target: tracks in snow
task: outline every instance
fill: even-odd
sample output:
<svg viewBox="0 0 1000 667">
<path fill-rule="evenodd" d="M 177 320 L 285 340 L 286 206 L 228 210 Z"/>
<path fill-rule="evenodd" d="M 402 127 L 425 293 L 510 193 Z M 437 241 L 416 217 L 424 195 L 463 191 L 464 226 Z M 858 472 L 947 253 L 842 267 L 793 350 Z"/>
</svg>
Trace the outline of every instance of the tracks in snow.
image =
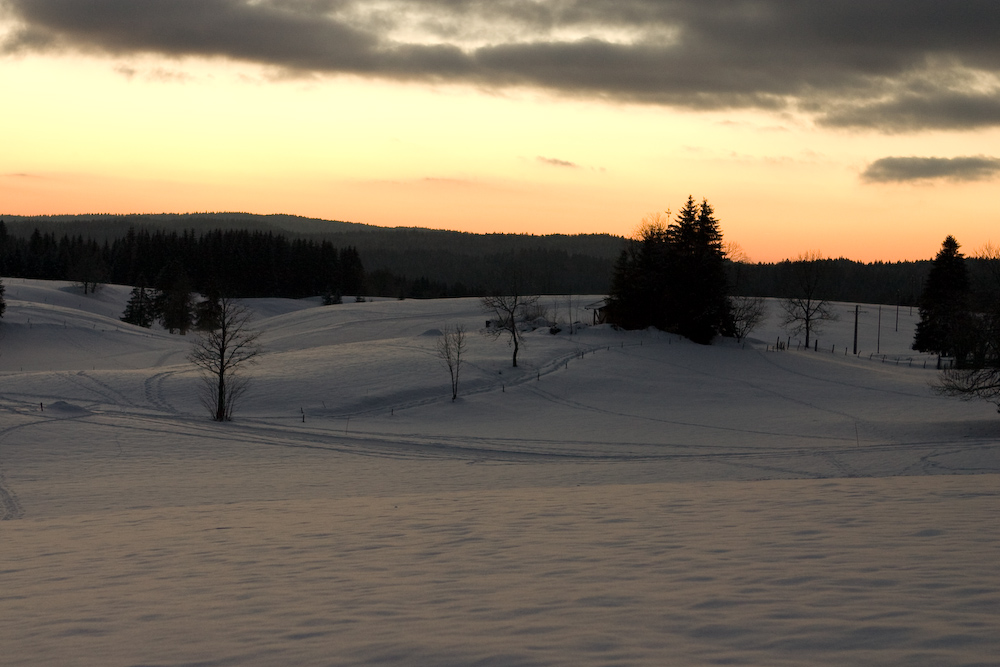
<svg viewBox="0 0 1000 667">
<path fill-rule="evenodd" d="M 23 518 L 23 509 L 15 493 L 7 487 L 5 476 L 0 468 L 0 520 L 11 520 Z"/>
</svg>

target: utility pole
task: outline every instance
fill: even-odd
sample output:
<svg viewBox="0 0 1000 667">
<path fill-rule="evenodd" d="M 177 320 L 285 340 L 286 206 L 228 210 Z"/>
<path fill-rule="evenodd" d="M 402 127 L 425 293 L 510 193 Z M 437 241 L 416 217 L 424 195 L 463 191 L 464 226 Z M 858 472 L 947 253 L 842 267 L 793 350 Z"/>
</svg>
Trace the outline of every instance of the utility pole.
<svg viewBox="0 0 1000 667">
<path fill-rule="evenodd" d="M 854 329 L 853 352 L 855 356 L 858 354 L 858 321 L 859 307 L 857 304 L 855 308 Z"/>
<path fill-rule="evenodd" d="M 878 318 L 877 342 L 877 349 L 876 354 L 880 354 L 880 344 L 881 322 L 881 305 L 879 305 Z"/>
</svg>

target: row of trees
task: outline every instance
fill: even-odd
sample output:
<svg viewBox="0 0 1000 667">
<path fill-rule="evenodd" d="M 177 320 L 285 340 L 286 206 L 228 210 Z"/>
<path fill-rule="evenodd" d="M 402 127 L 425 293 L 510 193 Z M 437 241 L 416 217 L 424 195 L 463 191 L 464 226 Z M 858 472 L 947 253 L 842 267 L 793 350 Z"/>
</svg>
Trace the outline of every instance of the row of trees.
<svg viewBox="0 0 1000 667">
<path fill-rule="evenodd" d="M 608 300 L 608 320 L 628 329 L 654 327 L 679 334 L 699 343 L 707 344 L 717 335 L 733 334 L 734 326 L 728 295 L 726 260 L 719 223 L 710 204 L 705 199 L 699 205 L 690 196 L 673 221 L 669 219 L 670 212 L 647 216 L 639 230 L 636 239 L 623 250 L 616 264 Z"/>
<path fill-rule="evenodd" d="M 0 275 L 77 282 L 87 292 L 106 282 L 155 288 L 162 291 L 173 289 L 180 283 L 186 283 L 192 291 L 207 293 L 214 291 L 242 297 L 283 297 L 298 298 L 326 293 L 359 294 L 365 289 L 365 273 L 358 251 L 351 247 L 336 248 L 331 242 L 288 238 L 271 232 L 228 230 L 170 232 L 129 229 L 125 236 L 101 243 L 81 236 L 56 238 L 54 234 L 35 231 L 27 239 L 10 236 L 0 220 Z"/>
</svg>

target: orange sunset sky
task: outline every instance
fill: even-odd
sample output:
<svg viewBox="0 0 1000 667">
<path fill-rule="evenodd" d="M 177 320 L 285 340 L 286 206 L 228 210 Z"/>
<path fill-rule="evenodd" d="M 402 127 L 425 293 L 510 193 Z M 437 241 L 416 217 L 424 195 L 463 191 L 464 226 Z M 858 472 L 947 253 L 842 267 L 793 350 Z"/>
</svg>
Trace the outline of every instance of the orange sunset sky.
<svg viewBox="0 0 1000 667">
<path fill-rule="evenodd" d="M 713 203 L 727 241 L 737 241 L 753 261 L 773 261 L 813 250 L 864 261 L 930 258 L 951 233 L 970 255 L 989 241 L 1000 242 L 1000 3 L 991 2 L 720 0 L 513 0 L 491 3 L 456 0 L 0 0 L 0 120 L 0 215 L 225 211 L 292 214 L 389 226 L 419 226 L 481 232 L 630 234 L 645 214 L 679 207 L 690 193 Z"/>
</svg>

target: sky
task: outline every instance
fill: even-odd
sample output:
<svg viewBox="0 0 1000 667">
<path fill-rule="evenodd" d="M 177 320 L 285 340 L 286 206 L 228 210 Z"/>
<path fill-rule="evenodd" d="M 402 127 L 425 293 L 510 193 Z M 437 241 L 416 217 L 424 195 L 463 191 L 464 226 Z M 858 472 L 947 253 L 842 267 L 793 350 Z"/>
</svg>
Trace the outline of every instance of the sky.
<svg viewBox="0 0 1000 667">
<path fill-rule="evenodd" d="M 979 0 L 356 0 L 0 0 L 0 123 L 0 215 L 230 211 L 291 214 L 388 226 L 417 226 L 478 232 L 632 234 L 647 214 L 678 209 L 690 194 L 713 204 L 725 237 L 754 261 L 775 261 L 809 252 L 864 261 L 931 258 L 950 233 L 969 255 L 1000 239 L 1000 39 L 1000 2 Z"/>
</svg>

